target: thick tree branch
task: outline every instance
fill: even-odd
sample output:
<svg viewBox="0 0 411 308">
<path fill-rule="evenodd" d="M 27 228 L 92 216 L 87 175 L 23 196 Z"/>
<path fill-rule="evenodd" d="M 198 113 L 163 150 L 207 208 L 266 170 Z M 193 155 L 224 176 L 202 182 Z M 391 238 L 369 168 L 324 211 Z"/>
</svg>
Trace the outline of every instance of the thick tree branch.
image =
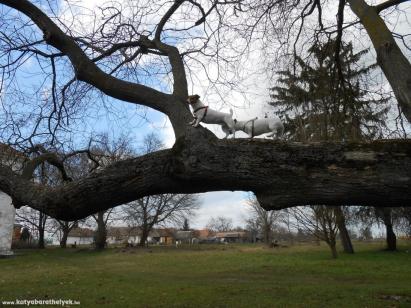
<svg viewBox="0 0 411 308">
<path fill-rule="evenodd" d="M 316 143 L 308 144 L 279 142 L 264 140 L 203 140 L 199 142 L 190 138 L 180 138 L 173 149 L 165 150 L 116 163 L 83 179 L 52 188 L 33 183 L 14 173 L 8 167 L 0 166 L 0 189 L 12 196 L 15 206 L 26 205 L 42 211 L 56 218 L 67 220 L 74 220 L 148 195 L 168 193 L 194 193 L 227 190 L 254 191 L 264 209 L 275 209 L 300 205 L 315 204 L 334 205 L 409 206 L 411 202 L 411 140 L 377 141 L 365 144 L 327 143 Z"/>
<path fill-rule="evenodd" d="M 392 88 L 399 105 L 408 121 L 411 122 L 411 65 L 398 46 L 391 32 L 387 27 L 383 20 L 378 14 L 378 7 L 369 6 L 364 0 L 347 0 L 353 12 L 360 20 L 367 32 L 372 42 L 377 54 L 377 61 L 385 75 Z M 393 5 L 398 4 L 396 1 L 388 1 Z"/>
</svg>

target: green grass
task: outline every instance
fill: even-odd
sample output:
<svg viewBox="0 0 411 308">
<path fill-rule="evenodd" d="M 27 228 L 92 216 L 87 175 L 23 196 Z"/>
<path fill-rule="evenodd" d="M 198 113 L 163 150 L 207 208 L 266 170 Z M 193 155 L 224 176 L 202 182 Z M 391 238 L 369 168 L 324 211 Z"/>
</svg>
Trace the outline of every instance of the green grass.
<svg viewBox="0 0 411 308">
<path fill-rule="evenodd" d="M 123 252 L 119 249 L 112 249 L 102 252 L 98 252 L 81 249 L 52 249 L 28 251 L 19 251 L 19 255 L 10 259 L 0 259 L 0 300 L 29 299 L 66 299 L 79 300 L 82 307 L 104 306 L 109 307 L 411 307 L 411 244 L 400 246 L 400 251 L 393 253 L 381 251 L 381 244 L 356 244 L 356 255 L 340 255 L 338 259 L 331 259 L 326 246 L 294 246 L 286 248 L 270 249 L 261 246 L 245 245 L 198 246 L 193 248 L 155 247 L 148 249 L 134 249 Z"/>
</svg>

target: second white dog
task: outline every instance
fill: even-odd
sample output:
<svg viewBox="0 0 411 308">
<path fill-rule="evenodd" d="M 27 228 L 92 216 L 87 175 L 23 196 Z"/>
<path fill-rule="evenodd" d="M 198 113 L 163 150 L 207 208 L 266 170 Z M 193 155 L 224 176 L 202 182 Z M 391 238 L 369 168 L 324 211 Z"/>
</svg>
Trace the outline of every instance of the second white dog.
<svg viewBox="0 0 411 308">
<path fill-rule="evenodd" d="M 256 118 L 245 121 L 240 121 L 234 120 L 235 124 L 234 127 L 236 131 L 240 130 L 248 134 L 249 138 L 253 138 L 254 137 L 266 133 L 270 133 L 265 136 L 274 138 L 275 137 L 279 138 L 283 134 L 284 130 L 284 125 L 278 117 L 273 117 L 271 118 L 264 118 L 260 119 Z M 222 125 L 222 129 L 226 134 L 226 139 L 231 132 L 226 125 Z"/>
</svg>

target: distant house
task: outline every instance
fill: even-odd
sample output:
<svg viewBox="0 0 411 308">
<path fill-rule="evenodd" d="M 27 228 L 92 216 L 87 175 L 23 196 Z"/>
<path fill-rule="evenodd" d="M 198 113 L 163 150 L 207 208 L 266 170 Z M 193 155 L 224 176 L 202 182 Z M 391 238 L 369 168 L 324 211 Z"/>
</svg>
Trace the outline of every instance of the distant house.
<svg viewBox="0 0 411 308">
<path fill-rule="evenodd" d="M 175 238 L 176 244 L 191 244 L 195 242 L 198 242 L 198 238 L 194 235 L 196 235 L 194 231 L 186 231 L 179 230 L 175 231 Z"/>
<path fill-rule="evenodd" d="M 122 244 L 126 242 L 132 244 L 136 244 L 140 243 L 141 239 L 141 231 L 139 228 L 121 227 L 110 227 L 107 232 L 107 243 L 110 244 Z M 149 236 L 148 240 L 150 241 L 151 237 Z"/>
<path fill-rule="evenodd" d="M 203 243 L 211 243 L 216 242 L 215 232 L 212 231 L 208 229 L 201 229 L 199 230 L 193 230 L 193 235 L 195 239 L 196 242 Z"/>
<path fill-rule="evenodd" d="M 243 231 L 231 231 L 229 232 L 219 232 L 215 235 L 219 242 L 232 243 L 242 243 L 247 241 L 248 237 L 248 236 L 247 232 Z"/>
<path fill-rule="evenodd" d="M 87 228 L 83 228 L 77 227 L 79 228 L 74 228 L 69 232 L 67 240 L 67 245 L 74 245 L 72 244 L 83 245 L 87 244 L 89 245 L 94 243 L 94 235 L 95 231 L 91 229 Z"/>
<path fill-rule="evenodd" d="M 13 230 L 12 241 L 14 242 L 19 241 L 21 236 L 22 226 L 21 224 L 14 224 Z"/>
<path fill-rule="evenodd" d="M 163 229 L 154 229 L 153 228 L 151 238 L 152 236 L 152 241 L 150 242 L 153 242 L 164 245 L 171 245 L 175 243 L 175 232 L 176 230 L 172 228 L 165 228 Z"/>
</svg>

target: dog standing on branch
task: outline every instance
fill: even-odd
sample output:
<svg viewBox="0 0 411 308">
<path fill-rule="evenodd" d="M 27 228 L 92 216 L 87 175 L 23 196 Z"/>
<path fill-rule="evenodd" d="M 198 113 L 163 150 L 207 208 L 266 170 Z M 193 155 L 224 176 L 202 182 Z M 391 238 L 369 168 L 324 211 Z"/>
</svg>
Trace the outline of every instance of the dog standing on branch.
<svg viewBox="0 0 411 308">
<path fill-rule="evenodd" d="M 282 136 L 284 131 L 284 125 L 278 117 L 266 118 L 258 119 L 257 117 L 246 121 L 242 121 L 234 120 L 235 124 L 234 127 L 236 131 L 240 130 L 248 134 L 249 138 L 253 138 L 254 137 L 266 133 L 270 133 L 265 136 L 270 137 L 274 139 L 274 137 L 278 138 Z M 223 125 L 222 128 L 225 133 L 227 138 L 231 131 L 227 127 Z"/>
<path fill-rule="evenodd" d="M 187 103 L 192 107 L 193 111 L 194 119 L 189 124 L 194 127 L 198 126 L 201 121 L 208 124 L 218 124 L 223 126 L 228 131 L 233 134 L 235 134 L 235 123 L 232 117 L 233 113 L 233 109 L 230 109 L 230 114 L 226 113 L 219 112 L 209 108 L 203 104 L 200 100 L 200 95 L 190 95 L 187 100 Z"/>
</svg>

